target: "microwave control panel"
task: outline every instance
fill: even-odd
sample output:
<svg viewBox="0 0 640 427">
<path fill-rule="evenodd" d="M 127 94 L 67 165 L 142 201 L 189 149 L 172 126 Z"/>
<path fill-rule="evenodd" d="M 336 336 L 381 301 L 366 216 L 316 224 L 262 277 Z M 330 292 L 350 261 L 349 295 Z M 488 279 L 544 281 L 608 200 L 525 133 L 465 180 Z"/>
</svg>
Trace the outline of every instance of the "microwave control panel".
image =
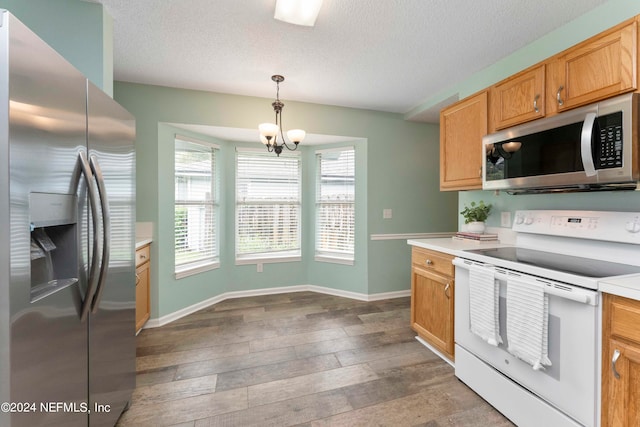
<svg viewBox="0 0 640 427">
<path fill-rule="evenodd" d="M 622 158 L 623 137 L 622 124 L 622 111 L 602 116 L 597 119 L 600 130 L 599 141 L 595 151 L 594 161 L 596 169 L 605 169 L 622 167 L 623 163 Z"/>
</svg>

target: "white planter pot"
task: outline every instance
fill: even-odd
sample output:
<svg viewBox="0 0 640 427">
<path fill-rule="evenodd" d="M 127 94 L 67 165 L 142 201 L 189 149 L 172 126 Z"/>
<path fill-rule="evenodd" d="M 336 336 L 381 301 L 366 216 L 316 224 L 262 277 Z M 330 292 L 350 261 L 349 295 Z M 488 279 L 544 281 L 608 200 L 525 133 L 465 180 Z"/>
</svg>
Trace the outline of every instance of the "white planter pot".
<svg viewBox="0 0 640 427">
<path fill-rule="evenodd" d="M 485 223 L 480 221 L 472 221 L 467 224 L 467 229 L 469 232 L 478 233 L 483 233 L 485 229 Z"/>
</svg>

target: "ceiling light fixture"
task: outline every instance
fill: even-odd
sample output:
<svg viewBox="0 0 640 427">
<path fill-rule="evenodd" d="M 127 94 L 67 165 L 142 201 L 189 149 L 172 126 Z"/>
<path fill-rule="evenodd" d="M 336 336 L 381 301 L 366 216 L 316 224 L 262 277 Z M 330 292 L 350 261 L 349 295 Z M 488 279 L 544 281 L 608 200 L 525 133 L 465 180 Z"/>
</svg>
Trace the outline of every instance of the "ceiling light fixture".
<svg viewBox="0 0 640 427">
<path fill-rule="evenodd" d="M 284 104 L 279 99 L 279 83 L 284 82 L 284 77 L 280 75 L 274 75 L 270 78 L 276 83 L 277 87 L 276 99 L 272 104 L 276 118 L 275 123 L 263 123 L 259 125 L 260 137 L 261 142 L 266 145 L 269 152 L 275 152 L 279 156 L 282 151 L 283 146 L 292 151 L 296 150 L 300 142 L 304 139 L 306 132 L 301 129 L 292 129 L 287 132 L 288 138 L 295 144 L 294 148 L 289 147 L 286 142 L 282 128 L 282 111 Z M 283 139 L 279 145 L 277 141 L 278 131 Z"/>
<path fill-rule="evenodd" d="M 297 25 L 306 26 L 314 26 L 317 17 L 322 4 L 322 0 L 277 0 L 274 18 L 286 22 Z"/>
</svg>

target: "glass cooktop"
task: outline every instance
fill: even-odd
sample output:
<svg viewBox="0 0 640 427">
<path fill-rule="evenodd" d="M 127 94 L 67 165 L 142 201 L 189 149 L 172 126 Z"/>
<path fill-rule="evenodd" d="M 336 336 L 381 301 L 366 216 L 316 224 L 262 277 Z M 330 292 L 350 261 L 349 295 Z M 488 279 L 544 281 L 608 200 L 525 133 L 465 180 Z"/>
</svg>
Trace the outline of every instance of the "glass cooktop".
<svg viewBox="0 0 640 427">
<path fill-rule="evenodd" d="M 465 250 L 465 252 L 473 253 L 499 259 L 533 266 L 596 279 L 606 277 L 640 273 L 640 267 L 617 263 L 593 259 L 564 255 L 529 249 L 512 247 L 505 247 L 503 248 L 480 249 L 474 250 Z"/>
</svg>

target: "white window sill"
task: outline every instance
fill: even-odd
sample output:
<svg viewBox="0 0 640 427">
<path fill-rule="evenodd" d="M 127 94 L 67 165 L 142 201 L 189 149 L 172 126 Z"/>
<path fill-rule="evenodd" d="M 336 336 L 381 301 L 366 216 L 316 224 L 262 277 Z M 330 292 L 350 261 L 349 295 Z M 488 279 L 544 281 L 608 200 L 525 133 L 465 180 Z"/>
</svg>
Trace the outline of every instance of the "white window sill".
<svg viewBox="0 0 640 427">
<path fill-rule="evenodd" d="M 341 257 L 337 256 L 323 255 L 316 255 L 314 259 L 315 261 L 320 262 L 332 263 L 345 265 L 349 265 L 353 266 L 354 264 L 354 259 L 352 258 Z"/>
<path fill-rule="evenodd" d="M 178 280 L 190 276 L 204 272 L 219 268 L 220 264 L 218 260 L 214 261 L 209 261 L 198 264 L 191 265 L 179 268 L 175 272 L 175 279 Z"/>
<path fill-rule="evenodd" d="M 237 258 L 234 265 L 248 265 L 270 263 L 298 262 L 302 260 L 302 258 L 299 254 L 294 256 L 284 256 L 280 257 L 270 256 L 261 257 L 257 256 L 249 257 Z"/>
</svg>

